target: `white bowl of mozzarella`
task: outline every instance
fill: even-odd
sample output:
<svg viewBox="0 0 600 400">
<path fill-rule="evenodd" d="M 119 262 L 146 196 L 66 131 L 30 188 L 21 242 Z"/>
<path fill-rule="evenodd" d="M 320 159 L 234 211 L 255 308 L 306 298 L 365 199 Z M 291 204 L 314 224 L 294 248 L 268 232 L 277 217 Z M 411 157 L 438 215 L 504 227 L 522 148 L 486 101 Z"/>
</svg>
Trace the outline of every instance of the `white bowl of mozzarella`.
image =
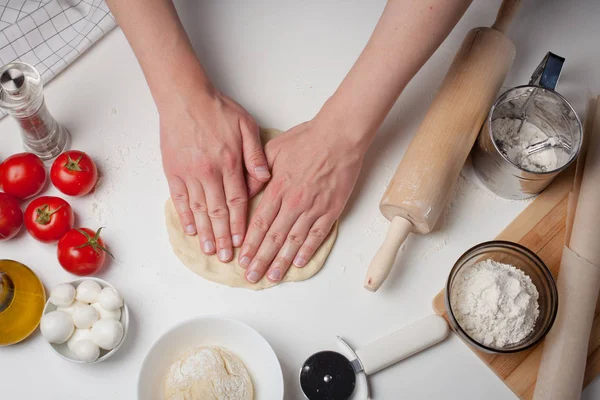
<svg viewBox="0 0 600 400">
<path fill-rule="evenodd" d="M 43 336 L 57 355 L 64 359 L 72 362 L 90 364 L 104 361 L 118 351 L 125 339 L 127 333 L 129 320 L 129 312 L 127 306 L 120 293 L 110 284 L 102 279 L 91 277 L 86 277 L 55 286 L 50 292 L 49 298 L 45 306 L 40 327 Z"/>
</svg>

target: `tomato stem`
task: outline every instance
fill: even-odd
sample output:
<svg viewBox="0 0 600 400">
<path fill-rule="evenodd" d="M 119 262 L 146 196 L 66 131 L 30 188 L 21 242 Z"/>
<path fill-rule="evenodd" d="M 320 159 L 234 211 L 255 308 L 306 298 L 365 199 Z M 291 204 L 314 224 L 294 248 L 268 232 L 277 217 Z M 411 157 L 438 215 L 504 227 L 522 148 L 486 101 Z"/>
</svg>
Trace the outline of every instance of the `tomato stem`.
<svg viewBox="0 0 600 400">
<path fill-rule="evenodd" d="M 68 153 L 67 156 L 67 161 L 64 165 L 64 167 L 68 169 L 69 171 L 82 172 L 87 170 L 82 169 L 80 165 L 79 164 L 83 157 L 83 155 L 81 155 L 75 160 L 72 159 Z"/>
<path fill-rule="evenodd" d="M 36 220 L 35 218 L 36 223 L 38 223 L 42 225 L 46 225 L 51 222 L 50 221 L 53 214 L 60 210 L 63 206 L 63 205 L 59 206 L 57 209 L 53 210 L 50 209 L 49 205 L 44 205 L 36 209 Z"/>
<path fill-rule="evenodd" d="M 100 233 L 103 228 L 104 227 L 100 227 L 95 234 L 93 238 L 86 232 L 78 228 L 75 229 L 84 236 L 87 240 L 87 242 L 74 248 L 78 249 L 86 247 L 91 246 L 96 253 L 101 254 L 102 251 L 108 254 L 111 258 L 115 259 L 112 253 L 99 243 Z"/>
</svg>

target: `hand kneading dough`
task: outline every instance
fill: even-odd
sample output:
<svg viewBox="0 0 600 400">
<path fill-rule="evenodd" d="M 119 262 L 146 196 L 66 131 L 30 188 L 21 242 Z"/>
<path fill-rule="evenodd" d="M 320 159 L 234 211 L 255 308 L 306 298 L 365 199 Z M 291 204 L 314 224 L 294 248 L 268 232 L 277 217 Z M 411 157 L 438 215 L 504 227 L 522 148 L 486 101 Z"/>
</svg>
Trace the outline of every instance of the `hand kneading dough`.
<svg viewBox="0 0 600 400">
<path fill-rule="evenodd" d="M 226 263 L 220 262 L 215 255 L 207 256 L 201 250 L 199 241 L 197 236 L 190 236 L 184 233 L 172 202 L 170 198 L 165 205 L 165 212 L 166 224 L 170 242 L 175 253 L 182 263 L 197 274 L 208 280 L 234 287 L 239 287 L 257 290 L 268 288 L 279 284 L 271 282 L 264 276 L 256 285 L 249 282 L 245 279 L 245 270 L 237 263 L 239 249 L 235 249 L 233 261 Z M 281 282 L 301 281 L 309 278 L 316 274 L 322 267 L 334 244 L 337 234 L 337 221 L 323 243 L 305 267 L 299 268 L 291 266 Z M 261 130 L 261 138 L 264 143 L 282 132 L 272 129 Z M 249 216 L 251 217 L 259 202 L 262 191 L 249 202 Z"/>
<path fill-rule="evenodd" d="M 248 373 L 241 360 L 223 348 L 215 347 L 201 347 L 185 353 L 179 360 L 172 364 L 164 382 L 164 400 L 253 400 L 253 386 Z"/>
</svg>

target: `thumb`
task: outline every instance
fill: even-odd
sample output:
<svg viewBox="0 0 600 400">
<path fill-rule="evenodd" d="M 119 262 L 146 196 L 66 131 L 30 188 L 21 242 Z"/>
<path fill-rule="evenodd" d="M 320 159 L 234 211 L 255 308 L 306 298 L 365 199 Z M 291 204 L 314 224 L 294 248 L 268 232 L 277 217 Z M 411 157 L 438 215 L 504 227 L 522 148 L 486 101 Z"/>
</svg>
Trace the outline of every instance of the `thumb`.
<svg viewBox="0 0 600 400">
<path fill-rule="evenodd" d="M 260 181 L 256 179 L 250 175 L 246 174 L 246 180 L 249 198 L 253 198 L 263 187 L 265 183 Z"/>
<path fill-rule="evenodd" d="M 269 180 L 271 176 L 265 154 L 261 143 L 257 124 L 253 121 L 249 123 L 243 120 L 240 123 L 240 128 L 242 136 L 242 149 L 245 166 L 251 178 L 263 183 Z"/>
</svg>

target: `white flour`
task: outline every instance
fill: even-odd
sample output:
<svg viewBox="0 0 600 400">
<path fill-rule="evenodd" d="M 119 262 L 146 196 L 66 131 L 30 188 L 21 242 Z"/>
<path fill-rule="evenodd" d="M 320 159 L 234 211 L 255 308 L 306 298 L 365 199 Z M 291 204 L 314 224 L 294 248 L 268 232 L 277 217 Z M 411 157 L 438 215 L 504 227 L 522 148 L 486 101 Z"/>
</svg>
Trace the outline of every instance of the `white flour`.
<svg viewBox="0 0 600 400">
<path fill-rule="evenodd" d="M 492 129 L 496 143 L 504 155 L 508 157 L 511 162 L 528 171 L 537 172 L 545 172 L 554 170 L 562 164 L 560 160 L 564 159 L 565 151 L 559 147 L 551 147 L 533 154 L 528 155 L 525 150 L 529 146 L 546 140 L 549 137 L 544 132 L 534 125 L 526 121 L 523 124 L 520 132 L 517 136 L 521 122 L 519 119 L 501 118 L 492 121 Z"/>
<path fill-rule="evenodd" d="M 535 322 L 539 315 L 538 292 L 531 280 L 524 272 L 511 265 L 504 264 L 488 259 L 462 269 L 457 275 L 453 284 L 451 300 L 452 309 L 459 324 L 474 340 L 487 346 L 501 348 L 511 344 L 517 343 L 526 338 L 533 329 Z"/>
</svg>

